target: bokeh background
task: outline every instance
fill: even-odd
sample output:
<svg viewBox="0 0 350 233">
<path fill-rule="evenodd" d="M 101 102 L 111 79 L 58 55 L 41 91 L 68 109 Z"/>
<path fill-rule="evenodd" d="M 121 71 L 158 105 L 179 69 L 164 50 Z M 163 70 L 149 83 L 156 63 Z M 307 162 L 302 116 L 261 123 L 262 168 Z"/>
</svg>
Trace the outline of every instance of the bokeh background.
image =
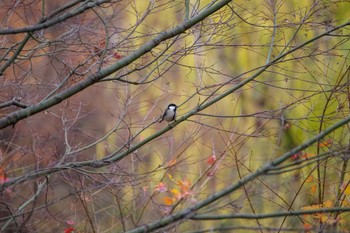
<svg viewBox="0 0 350 233">
<path fill-rule="evenodd" d="M 1 221 L 10 225 L 2 229 L 6 233 L 19 228 L 24 232 L 62 232 L 72 226 L 78 232 L 121 232 L 158 219 L 185 208 L 219 191 L 310 138 L 349 114 L 349 28 L 345 27 L 304 46 L 275 63 L 251 82 L 115 163 L 99 168 L 70 169 L 13 186 L 1 192 Z M 346 1 L 242 1 L 234 1 L 185 32 L 166 41 L 125 67 L 59 104 L 0 131 L 0 168 L 3 181 L 60 164 L 90 160 L 98 160 L 125 150 L 167 126 L 166 122 L 156 122 L 170 102 L 178 105 L 178 118 L 250 77 L 273 59 L 320 34 L 349 20 L 350 4 Z M 111 1 L 32 34 L 17 58 L 6 68 L 7 63 L 27 34 L 0 34 L 1 68 L 5 67 L 0 78 L 0 102 L 15 99 L 28 106 L 37 103 L 78 83 L 88 76 L 125 58 L 164 30 L 168 30 L 183 22 L 186 16 L 185 1 L 129 1 Z M 313 205 L 347 206 L 347 185 L 349 180 L 346 153 L 334 153 L 347 150 L 349 143 L 349 128 L 345 126 L 289 160 L 294 165 L 291 170 L 261 177 L 203 210 L 209 213 L 258 213 L 297 210 Z M 214 227 L 239 226 L 262 232 L 264 228 L 303 230 L 308 227 L 331 225 L 331 219 L 340 231 L 349 227 L 346 214 L 339 216 L 331 215 L 325 219 L 315 216 L 298 216 L 285 218 L 256 220 L 252 219 L 209 221 L 189 221 L 172 225 L 167 232 L 187 232 Z M 37 23 L 71 1 L 5 1 L 0 2 L 1 29 L 26 27 Z M 189 1 L 189 18 L 193 17 L 213 3 L 209 1 Z M 0 109 L 1 118 L 19 109 L 16 105 Z M 23 205 L 38 191 L 38 185 L 45 181 L 47 186 L 27 205 Z M 312 159 L 308 166 L 297 167 L 296 160 Z M 314 161 L 315 155 L 332 151 L 328 155 Z M 75 7 L 64 9 L 56 17 L 69 11 Z M 8 221 L 11 215 L 16 215 L 15 221 Z"/>
</svg>

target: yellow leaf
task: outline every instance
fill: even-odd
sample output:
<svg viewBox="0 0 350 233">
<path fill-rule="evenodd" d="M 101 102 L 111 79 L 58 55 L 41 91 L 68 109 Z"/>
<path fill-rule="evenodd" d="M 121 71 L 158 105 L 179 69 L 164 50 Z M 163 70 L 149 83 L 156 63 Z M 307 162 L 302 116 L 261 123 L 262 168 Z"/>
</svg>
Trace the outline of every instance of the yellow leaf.
<svg viewBox="0 0 350 233">
<path fill-rule="evenodd" d="M 301 209 L 304 210 L 311 210 L 318 209 L 322 207 L 322 205 L 317 204 L 315 205 L 311 205 L 302 207 Z"/>
<path fill-rule="evenodd" d="M 313 209 L 309 206 L 305 206 L 301 207 L 301 210 L 308 210 Z"/>
<path fill-rule="evenodd" d="M 311 183 L 315 181 L 315 178 L 311 175 L 309 176 L 308 176 L 305 182 L 307 183 Z"/>
<path fill-rule="evenodd" d="M 103 159 L 106 155 L 106 147 L 105 143 L 98 143 L 96 146 L 96 159 L 101 160 L 99 159 Z"/>
<path fill-rule="evenodd" d="M 171 174 L 168 174 L 169 179 L 173 181 L 174 183 L 175 181 L 172 176 Z"/>
<path fill-rule="evenodd" d="M 325 208 L 328 208 L 333 207 L 333 202 L 331 201 L 325 201 L 323 204 Z"/>
<path fill-rule="evenodd" d="M 345 199 L 342 203 L 342 206 L 346 207 L 350 207 L 350 202 L 346 200 Z"/>
<path fill-rule="evenodd" d="M 349 183 L 345 184 L 345 182 L 341 187 L 341 188 L 343 191 L 345 195 L 349 195 L 350 193 L 350 185 L 346 185 Z"/>
<path fill-rule="evenodd" d="M 344 193 L 345 195 L 349 195 L 350 193 L 350 186 L 349 185 L 345 188 Z"/>
<path fill-rule="evenodd" d="M 320 219 L 322 223 L 326 223 L 327 222 L 329 217 L 325 214 L 320 214 Z"/>
<path fill-rule="evenodd" d="M 180 199 L 182 197 L 180 191 L 176 189 L 171 189 L 170 192 L 178 199 Z"/>
</svg>

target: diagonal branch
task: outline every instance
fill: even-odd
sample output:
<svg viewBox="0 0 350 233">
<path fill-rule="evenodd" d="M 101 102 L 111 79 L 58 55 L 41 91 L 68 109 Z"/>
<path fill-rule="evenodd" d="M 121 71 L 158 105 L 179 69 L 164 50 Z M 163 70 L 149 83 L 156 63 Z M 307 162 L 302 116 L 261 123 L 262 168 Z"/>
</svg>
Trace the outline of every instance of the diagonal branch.
<svg viewBox="0 0 350 233">
<path fill-rule="evenodd" d="M 320 213 L 324 213 L 345 212 L 350 212 L 350 207 L 336 207 L 332 208 L 325 208 L 302 210 L 293 211 L 277 212 L 272 213 L 252 214 L 248 214 L 244 213 L 224 214 L 220 215 L 220 214 L 213 215 L 207 214 L 199 214 L 192 217 L 190 218 L 193 220 L 213 220 L 234 219 L 257 219 L 274 218 L 290 216 L 296 216 L 313 214 Z"/>
<path fill-rule="evenodd" d="M 83 13 L 87 10 L 94 7 L 98 6 L 104 3 L 109 2 L 108 0 L 99 0 L 95 1 L 90 1 L 86 3 L 82 4 L 82 6 L 75 9 L 70 12 L 67 12 L 67 13 L 57 17 L 50 20 L 47 20 L 47 18 L 43 18 L 38 24 L 21 28 L 11 29 L 13 28 L 5 29 L 0 29 L 0 35 L 13 34 L 23 33 L 27 32 L 28 33 L 43 29 L 48 28 L 55 25 L 67 20 L 68 19 L 76 16 Z M 78 0 L 76 1 L 65 5 L 61 8 L 56 11 L 51 15 L 48 17 L 51 17 L 59 13 L 68 8 L 73 6 L 82 1 Z"/>
<path fill-rule="evenodd" d="M 287 160 L 293 155 L 307 148 L 314 143 L 321 139 L 328 134 L 332 132 L 338 128 L 350 122 L 350 116 L 342 120 L 333 125 L 311 139 L 305 142 L 301 145 L 289 151 L 283 155 L 272 161 L 267 163 L 260 168 L 254 172 L 247 175 L 237 182 L 220 191 L 215 193 L 207 198 L 201 201 L 196 204 L 185 209 L 179 212 L 166 217 L 159 220 L 155 222 L 147 224 L 143 226 L 127 231 L 128 233 L 151 232 L 155 230 L 169 225 L 182 220 L 195 218 L 196 211 L 197 211 L 211 204 L 225 196 L 239 189 L 251 181 L 260 176 L 264 175 L 268 172 Z"/>
<path fill-rule="evenodd" d="M 55 173 L 70 169 L 78 169 L 82 167 L 102 167 L 120 160 L 150 142 L 157 138 L 182 122 L 195 115 L 206 108 L 214 104 L 230 94 L 244 86 L 255 79 L 269 67 L 286 57 L 288 55 L 300 49 L 316 40 L 328 35 L 332 32 L 346 26 L 350 25 L 350 21 L 341 25 L 323 33 L 280 55 L 264 66 L 253 75 L 227 90 L 220 95 L 200 105 L 196 108 L 181 117 L 177 120 L 166 127 L 160 130 L 124 151 L 113 154 L 112 155 L 101 160 L 92 160 L 80 162 L 74 162 L 55 167 L 47 168 L 42 170 L 30 172 L 23 176 L 11 180 L 0 185 L 0 190 L 38 177 Z M 93 84 L 97 78 L 104 74 L 100 72 L 111 72 L 114 70 L 109 66 L 109 70 L 105 69 L 98 73 L 100 76 L 83 81 L 78 85 L 73 86 L 67 90 L 48 99 L 42 102 L 48 104 L 56 103 L 53 101 L 62 101 L 61 99 L 63 94 L 72 96 L 72 93 L 66 91 L 73 89 L 74 92 L 77 89 L 81 90 L 87 87 L 81 85 Z M 11 117 L 16 119 L 15 113 L 25 114 L 28 109 L 33 109 L 36 105 L 36 108 L 45 108 L 45 106 L 41 106 L 40 103 L 16 112 L 0 120 L 0 125 L 2 128 L 6 127 L 6 119 Z M 124 64 L 124 63 L 129 61 L 132 57 L 137 55 L 132 54 L 119 62 L 115 63 L 112 67 Z M 329 127 L 334 130 L 350 121 L 350 116 L 334 126 L 335 128 Z M 313 142 L 300 149 L 297 146 L 290 156 L 310 146 Z M 276 160 L 277 165 L 286 160 L 282 158 L 282 161 Z M 316 141 L 320 139 L 331 131 L 327 131 L 327 133 L 316 139 Z M 29 116 L 24 115 L 21 119 Z M 164 34 L 160 34 L 157 38 Z"/>
<path fill-rule="evenodd" d="M 168 31 L 164 31 L 134 52 L 110 66 L 94 74 L 87 77 L 86 79 L 49 98 L 31 106 L 25 109 L 14 112 L 5 117 L 0 119 L 0 129 L 16 124 L 19 121 L 30 116 L 40 112 L 53 106 L 58 104 L 68 98 L 74 95 L 113 73 L 130 64 L 136 60 L 143 55 L 149 52 L 156 47 L 161 43 L 166 40 L 185 32 L 185 31 L 204 19 L 217 11 L 232 1 L 228 0 L 221 0 L 215 4 L 205 9 L 200 13 L 192 18 L 187 20 L 180 24 L 176 27 Z"/>
</svg>

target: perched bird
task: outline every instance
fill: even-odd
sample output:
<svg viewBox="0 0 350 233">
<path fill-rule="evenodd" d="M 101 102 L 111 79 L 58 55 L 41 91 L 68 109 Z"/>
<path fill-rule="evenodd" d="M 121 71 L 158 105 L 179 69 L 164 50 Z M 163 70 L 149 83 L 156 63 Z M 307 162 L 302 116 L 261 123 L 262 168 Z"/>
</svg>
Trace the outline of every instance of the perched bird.
<svg viewBox="0 0 350 233">
<path fill-rule="evenodd" d="M 162 122 L 164 120 L 168 122 L 174 121 L 176 117 L 176 112 L 177 106 L 174 104 L 169 104 L 163 115 L 161 120 L 158 122 Z"/>
</svg>

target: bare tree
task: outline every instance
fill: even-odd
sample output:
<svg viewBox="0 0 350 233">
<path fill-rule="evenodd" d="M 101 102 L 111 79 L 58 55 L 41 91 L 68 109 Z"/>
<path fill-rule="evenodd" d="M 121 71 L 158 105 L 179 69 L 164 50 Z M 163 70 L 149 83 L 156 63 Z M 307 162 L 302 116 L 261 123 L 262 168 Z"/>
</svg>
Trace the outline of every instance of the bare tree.
<svg viewBox="0 0 350 233">
<path fill-rule="evenodd" d="M 226 0 L 200 1 L 75 0 L 47 1 L 43 0 L 23 1 L 1 1 L 0 58 L 0 192 L 0 232 L 200 232 L 237 230 L 263 232 L 305 231 L 325 232 L 329 231 L 346 232 L 349 207 L 350 181 L 348 176 L 349 142 L 349 4 L 345 1 L 259 1 L 239 2 Z M 177 104 L 177 121 L 158 123 L 169 103 Z"/>
</svg>

